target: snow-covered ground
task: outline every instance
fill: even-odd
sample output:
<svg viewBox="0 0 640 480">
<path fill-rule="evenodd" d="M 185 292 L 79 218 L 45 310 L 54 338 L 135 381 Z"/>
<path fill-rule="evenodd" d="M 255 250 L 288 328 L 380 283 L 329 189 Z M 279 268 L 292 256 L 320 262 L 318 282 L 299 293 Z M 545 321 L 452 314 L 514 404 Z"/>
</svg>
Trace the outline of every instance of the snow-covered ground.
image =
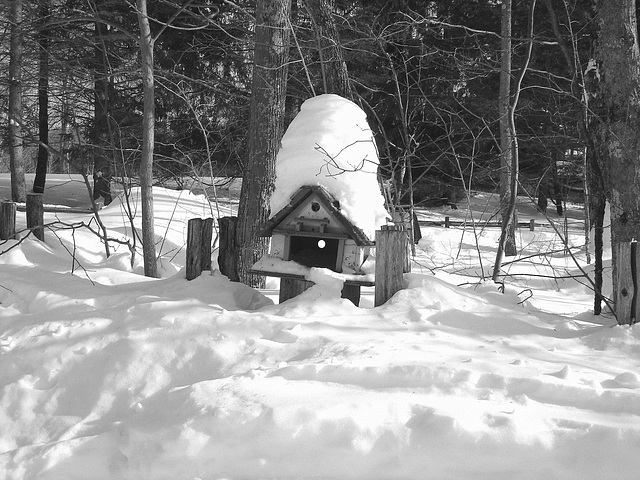
<svg viewBox="0 0 640 480">
<path fill-rule="evenodd" d="M 414 479 L 636 479 L 640 470 L 640 332 L 637 327 L 618 327 L 611 316 L 594 317 L 590 312 L 592 296 L 583 279 L 555 278 L 580 273 L 570 258 L 558 253 L 511 264 L 504 294 L 491 282 L 478 282 L 479 258 L 487 271 L 495 254 L 496 228 L 478 232 L 479 249 L 471 229 L 424 227 L 411 274 L 406 275 L 406 287 L 384 305 L 373 309 L 371 291 L 365 290 L 361 309 L 339 297 L 340 284 L 316 271 L 317 285 L 298 297 L 277 306 L 275 278 L 262 293 L 229 281 L 215 269 L 188 283 L 183 270 L 187 218 L 212 215 L 205 197 L 157 188 L 154 193 L 163 279 L 143 278 L 138 256 L 131 270 L 129 250 L 121 245 L 108 259 L 98 238 L 87 229 L 46 231 L 46 244 L 33 239 L 2 243 L 0 260 L 0 479 L 244 479 L 249 478 Z M 519 230 L 523 256 L 541 250 L 556 250 L 560 242 L 551 229 Z M 119 199 L 100 213 L 112 236 L 131 234 Z M 79 214 L 56 214 L 65 224 L 90 220 Z M 460 210 L 423 212 L 424 216 L 463 215 Z M 581 231 L 573 228 L 571 241 L 581 244 Z M 473 202 L 486 204 L 490 196 L 478 194 Z M 580 253 L 580 265 L 590 271 Z"/>
<path fill-rule="evenodd" d="M 258 291 L 228 280 L 214 267 L 192 281 L 185 280 L 185 244 L 188 218 L 234 215 L 237 202 L 210 203 L 202 195 L 156 188 L 154 192 L 155 229 L 161 279 L 143 277 L 140 250 L 132 261 L 128 246 L 112 242 L 109 258 L 98 236 L 82 224 L 97 229 L 89 214 L 71 213 L 46 214 L 46 244 L 30 238 L 0 242 L 0 478 L 12 480 L 380 479 L 453 480 L 638 480 L 640 473 L 640 327 L 618 326 L 611 314 L 592 316 L 592 296 L 585 274 L 593 270 L 586 260 L 578 206 L 569 205 L 569 245 L 574 256 L 567 255 L 555 228 L 524 200 L 519 206 L 520 219 L 547 225 L 518 231 L 519 256 L 504 264 L 502 285 L 486 280 L 492 268 L 499 231 L 495 228 L 424 227 L 404 288 L 383 305 L 374 308 L 371 288 L 364 290 L 360 308 L 340 298 L 341 282 L 322 268 L 308 273 L 316 284 L 297 297 L 277 305 L 277 279 L 268 279 L 268 290 Z M 314 175 L 280 173 L 279 189 L 295 192 L 299 181 L 313 182 L 323 169 L 306 160 L 310 151 L 321 146 L 342 173 L 377 160 L 368 148 L 364 158 L 349 158 L 349 140 L 314 127 L 332 128 L 333 123 L 303 124 L 298 137 L 287 137 L 287 149 L 300 152 L 299 168 L 312 164 Z M 331 190 L 354 222 L 367 215 L 365 226 L 377 222 L 378 185 L 363 189 L 353 183 L 371 184 L 371 176 L 335 175 L 326 181 L 351 183 Z M 420 218 L 488 219 L 496 212 L 495 196 L 474 193 L 455 210 L 420 211 Z M 112 239 L 134 239 L 121 195 L 99 213 Z M 351 104 L 325 95 L 311 104 L 326 101 L 364 130 L 362 113 Z M 139 212 L 138 189 L 128 203 Z M 63 185 L 87 189 L 76 179 Z M 368 215 L 355 200 L 372 206 Z M 19 230 L 25 227 L 24 214 L 18 214 Z M 309 143 L 308 131 L 319 139 Z"/>
</svg>

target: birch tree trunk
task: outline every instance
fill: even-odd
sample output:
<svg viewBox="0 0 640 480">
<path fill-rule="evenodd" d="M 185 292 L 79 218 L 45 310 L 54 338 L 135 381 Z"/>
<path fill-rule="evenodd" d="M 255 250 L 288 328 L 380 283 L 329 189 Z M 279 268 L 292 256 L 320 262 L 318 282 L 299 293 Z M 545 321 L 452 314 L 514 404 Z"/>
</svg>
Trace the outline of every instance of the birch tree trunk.
<svg viewBox="0 0 640 480">
<path fill-rule="evenodd" d="M 144 99 L 143 116 L 143 132 L 141 162 L 139 175 L 140 177 L 142 209 L 142 235 L 144 272 L 147 277 L 157 277 L 157 268 L 155 242 L 153 201 L 153 193 L 152 189 L 153 181 L 154 129 L 155 125 L 154 78 L 154 57 L 153 53 L 154 41 L 151 33 L 147 11 L 147 0 L 136 0 L 137 9 L 140 31 L 140 42 L 142 77 Z"/>
<path fill-rule="evenodd" d="M 247 159 L 244 171 L 239 207 L 237 232 L 238 256 L 238 276 L 243 283 L 253 286 L 260 286 L 264 281 L 263 277 L 252 275 L 248 272 L 253 265 L 268 249 L 268 239 L 257 236 L 270 216 L 269 202 L 275 185 L 275 162 L 284 129 L 284 120 L 288 56 L 290 33 L 288 25 L 292 0 L 258 0 L 256 13 L 255 49 Z"/>
<path fill-rule="evenodd" d="M 9 84 L 9 136 L 8 140 L 9 148 L 12 198 L 13 202 L 26 202 L 26 193 L 25 174 L 23 154 L 22 113 L 22 64 L 23 44 L 22 21 L 22 0 L 10 0 L 9 7 L 9 18 L 11 26 L 10 41 Z"/>
</svg>

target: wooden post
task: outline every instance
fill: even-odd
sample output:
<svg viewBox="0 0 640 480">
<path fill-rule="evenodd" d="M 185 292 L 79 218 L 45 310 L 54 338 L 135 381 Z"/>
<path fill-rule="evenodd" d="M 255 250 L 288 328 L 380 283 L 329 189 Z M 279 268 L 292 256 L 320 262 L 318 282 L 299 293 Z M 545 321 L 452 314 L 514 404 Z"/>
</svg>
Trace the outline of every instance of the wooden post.
<svg viewBox="0 0 640 480">
<path fill-rule="evenodd" d="M 187 232 L 186 268 L 186 276 L 187 280 L 191 280 L 199 276 L 202 271 L 202 228 L 203 220 L 200 218 L 193 218 L 188 221 Z"/>
<path fill-rule="evenodd" d="M 236 236 L 238 217 L 223 217 L 218 219 L 219 233 L 219 247 L 218 264 L 220 272 L 231 280 L 238 282 L 240 281 L 237 266 L 237 247 Z"/>
<path fill-rule="evenodd" d="M 343 288 L 341 292 L 341 297 L 350 300 L 355 306 L 359 306 L 359 303 L 361 295 L 361 286 L 356 284 L 350 283 L 344 283 Z"/>
<path fill-rule="evenodd" d="M 450 228 L 450 217 L 448 216 L 445 217 L 445 222 L 444 224 L 445 228 Z"/>
<path fill-rule="evenodd" d="M 614 250 L 614 258 L 617 258 L 616 278 L 614 278 L 616 295 L 615 300 L 615 311 L 618 324 L 631 324 L 638 319 L 638 314 L 633 310 L 638 310 L 634 277 L 637 273 L 637 242 L 619 242 L 613 246 Z"/>
<path fill-rule="evenodd" d="M 636 289 L 638 270 L 640 263 L 638 259 L 637 242 L 619 242 L 613 246 L 614 250 L 614 258 L 617 258 L 617 266 L 614 279 L 615 285 L 614 289 L 615 293 L 615 311 L 618 324 L 632 324 L 637 322 L 640 318 L 640 309 L 638 296 L 640 296 L 640 289 Z"/>
<path fill-rule="evenodd" d="M 404 257 L 406 254 L 406 233 L 402 226 L 389 225 L 381 226 L 381 230 L 376 231 L 376 251 L 375 274 L 375 301 L 374 306 L 378 306 L 383 304 L 402 288 L 403 276 Z"/>
<path fill-rule="evenodd" d="M 531 218 L 533 219 L 530 219 L 529 226 L 530 231 L 535 231 L 535 219 Z"/>
<path fill-rule="evenodd" d="M 17 205 L 15 202 L 5 201 L 1 203 L 0 212 L 0 240 L 16 239 L 15 228 Z"/>
<path fill-rule="evenodd" d="M 35 237 L 44 242 L 44 211 L 42 194 L 38 193 L 28 193 L 26 200 L 26 212 L 27 228 L 32 229 Z"/>
<path fill-rule="evenodd" d="M 212 261 L 211 260 L 212 249 L 213 225 L 213 218 L 207 218 L 203 220 L 202 227 L 201 259 L 201 270 L 204 271 L 211 270 Z"/>
<path fill-rule="evenodd" d="M 280 279 L 279 304 L 302 293 L 313 285 L 313 283 L 306 280 L 297 279 L 293 278 L 288 278 L 284 277 Z"/>
</svg>

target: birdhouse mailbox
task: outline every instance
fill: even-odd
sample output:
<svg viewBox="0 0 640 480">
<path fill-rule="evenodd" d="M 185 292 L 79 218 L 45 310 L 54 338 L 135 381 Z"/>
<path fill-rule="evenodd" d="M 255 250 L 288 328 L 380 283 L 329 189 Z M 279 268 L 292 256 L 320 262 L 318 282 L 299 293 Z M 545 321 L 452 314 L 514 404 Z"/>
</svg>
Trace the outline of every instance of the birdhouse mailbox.
<svg viewBox="0 0 640 480">
<path fill-rule="evenodd" d="M 270 219 L 261 235 L 271 237 L 269 256 L 296 262 L 304 266 L 326 268 L 340 273 L 357 274 L 361 273 L 361 267 L 374 244 L 362 231 L 341 213 L 339 203 L 322 185 L 302 186 L 291 198 L 291 202 Z"/>
</svg>

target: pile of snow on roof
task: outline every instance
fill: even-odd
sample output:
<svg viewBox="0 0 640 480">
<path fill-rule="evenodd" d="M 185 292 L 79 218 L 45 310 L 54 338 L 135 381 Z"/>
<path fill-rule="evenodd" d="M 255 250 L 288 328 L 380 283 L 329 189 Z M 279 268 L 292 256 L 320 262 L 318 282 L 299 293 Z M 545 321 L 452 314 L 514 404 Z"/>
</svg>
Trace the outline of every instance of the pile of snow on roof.
<svg viewBox="0 0 640 480">
<path fill-rule="evenodd" d="M 282 138 L 282 146 L 276 159 L 276 179 L 275 190 L 271 200 L 271 214 L 274 215 L 288 204 L 292 195 L 303 185 L 323 185 L 340 203 L 340 209 L 347 219 L 363 230 L 370 239 L 375 239 L 375 231 L 385 224 L 388 216 L 377 180 L 379 161 L 375 141 L 364 111 L 354 103 L 337 95 L 325 94 L 306 100 Z"/>
</svg>

